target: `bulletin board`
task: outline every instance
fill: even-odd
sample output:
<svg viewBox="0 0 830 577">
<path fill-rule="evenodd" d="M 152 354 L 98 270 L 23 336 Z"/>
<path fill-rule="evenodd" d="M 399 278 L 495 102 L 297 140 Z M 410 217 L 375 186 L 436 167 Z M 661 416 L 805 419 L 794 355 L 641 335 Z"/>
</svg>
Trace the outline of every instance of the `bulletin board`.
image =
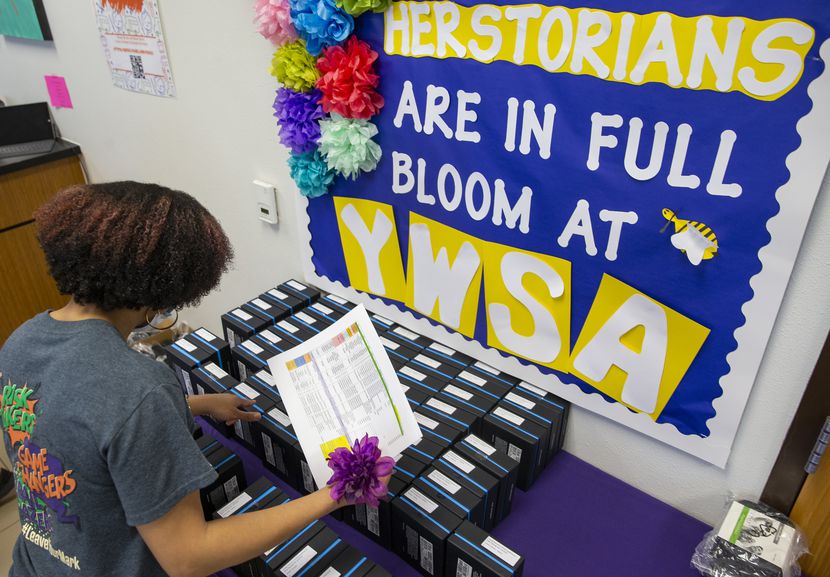
<svg viewBox="0 0 830 577">
<path fill-rule="evenodd" d="M 768 340 L 830 156 L 830 79 L 824 67 L 830 56 L 830 3 L 802 1 L 709 2 L 593 0 L 567 4 L 478 4 L 471 2 L 394 1 L 384 14 L 366 14 L 359 19 L 357 34 L 380 54 L 377 66 L 386 105 L 376 120 L 383 155 L 377 170 L 353 180 L 340 179 L 327 196 L 299 201 L 307 280 L 329 290 L 364 302 L 379 313 L 548 390 L 579 405 L 720 466 L 725 465 Z"/>
</svg>

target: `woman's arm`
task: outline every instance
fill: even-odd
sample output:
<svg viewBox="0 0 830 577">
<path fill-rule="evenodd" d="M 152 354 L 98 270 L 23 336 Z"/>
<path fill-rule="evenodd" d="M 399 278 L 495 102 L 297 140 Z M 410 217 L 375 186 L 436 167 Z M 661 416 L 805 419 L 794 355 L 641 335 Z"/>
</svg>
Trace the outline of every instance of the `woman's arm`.
<svg viewBox="0 0 830 577">
<path fill-rule="evenodd" d="M 204 577 L 218 571 L 247 561 L 278 545 L 298 532 L 308 524 L 336 510 L 340 505 L 332 500 L 328 487 L 301 498 L 276 507 L 209 522 L 205 522 L 198 491 L 191 493 L 160 519 L 137 528 L 141 536 L 163 569 L 172 577 Z"/>
</svg>

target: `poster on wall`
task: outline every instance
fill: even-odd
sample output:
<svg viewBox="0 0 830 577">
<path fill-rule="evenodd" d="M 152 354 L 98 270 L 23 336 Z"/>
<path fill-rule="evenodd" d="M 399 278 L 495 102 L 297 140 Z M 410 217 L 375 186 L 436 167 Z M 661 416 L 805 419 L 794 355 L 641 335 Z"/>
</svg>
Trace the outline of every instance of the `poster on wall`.
<svg viewBox="0 0 830 577">
<path fill-rule="evenodd" d="M 339 179 L 328 195 L 300 201 L 307 278 L 323 288 L 359 300 L 388 317 L 542 387 L 570 401 L 719 466 L 725 466 L 830 157 L 830 3 L 805 1 L 709 2 L 595 0 L 568 3 L 489 4 L 395 0 L 385 13 L 361 16 L 356 33 L 380 54 L 377 66 L 385 107 L 376 119 L 383 156 L 376 171 L 353 180 Z"/>
<path fill-rule="evenodd" d="M 157 0 L 94 0 L 97 23 L 101 41 L 111 73 L 113 84 L 120 88 L 135 92 L 165 97 L 175 97 L 176 93 L 162 28 Z"/>
<path fill-rule="evenodd" d="M 0 0 L 0 34 L 9 37 L 49 41 L 53 39 L 42 0 Z"/>
</svg>

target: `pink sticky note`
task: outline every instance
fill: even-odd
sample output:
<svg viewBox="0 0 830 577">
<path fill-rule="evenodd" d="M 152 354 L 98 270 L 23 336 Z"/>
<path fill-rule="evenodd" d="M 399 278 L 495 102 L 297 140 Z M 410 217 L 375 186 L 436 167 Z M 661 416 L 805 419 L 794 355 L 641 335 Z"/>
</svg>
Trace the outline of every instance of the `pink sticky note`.
<svg viewBox="0 0 830 577">
<path fill-rule="evenodd" d="M 72 109 L 73 107 L 72 101 L 68 90 L 65 78 L 61 76 L 50 76 L 48 75 L 44 77 L 52 106 L 59 108 L 67 108 Z"/>
</svg>

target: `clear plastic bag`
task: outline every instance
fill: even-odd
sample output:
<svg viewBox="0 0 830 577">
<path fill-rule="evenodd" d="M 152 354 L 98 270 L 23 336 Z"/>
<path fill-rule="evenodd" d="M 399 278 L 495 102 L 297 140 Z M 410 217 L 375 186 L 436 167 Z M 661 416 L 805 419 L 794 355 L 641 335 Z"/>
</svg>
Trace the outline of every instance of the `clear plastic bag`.
<svg viewBox="0 0 830 577">
<path fill-rule="evenodd" d="M 725 516 L 721 524 L 708 533 L 697 547 L 692 558 L 692 564 L 701 574 L 711 577 L 797 577 L 802 574 L 797 560 L 808 551 L 805 537 L 798 527 L 785 515 L 764 504 L 747 500 L 736 500 L 730 502 Z"/>
<path fill-rule="evenodd" d="M 164 345 L 174 341 L 191 332 L 190 326 L 185 322 L 178 319 L 178 315 L 174 312 L 157 315 L 152 322 L 158 329 L 148 325 L 139 328 L 130 333 L 127 339 L 128 346 L 140 353 L 161 362 L 166 361 L 166 354 L 163 348 Z"/>
</svg>

